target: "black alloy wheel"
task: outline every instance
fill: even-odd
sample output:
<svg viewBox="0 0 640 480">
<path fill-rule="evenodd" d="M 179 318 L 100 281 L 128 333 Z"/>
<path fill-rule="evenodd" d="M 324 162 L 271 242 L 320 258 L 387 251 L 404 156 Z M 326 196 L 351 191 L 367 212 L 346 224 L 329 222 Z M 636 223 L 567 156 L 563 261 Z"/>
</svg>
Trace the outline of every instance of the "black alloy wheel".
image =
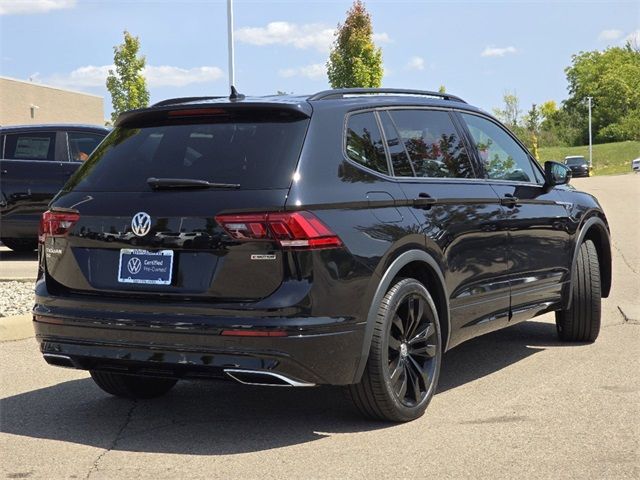
<svg viewBox="0 0 640 480">
<path fill-rule="evenodd" d="M 397 281 L 389 290 L 380 303 L 373 333 L 368 361 L 360 382 L 348 387 L 348 392 L 357 409 L 367 417 L 396 422 L 404 422 L 416 419 L 423 414 L 435 392 L 437 385 L 442 355 L 442 344 L 438 314 L 431 296 L 425 286 L 415 279 L 408 278 Z"/>
<path fill-rule="evenodd" d="M 423 296 L 413 293 L 406 296 L 399 305 L 391 321 L 388 339 L 388 375 L 394 392 L 401 403 L 409 408 L 420 404 L 427 394 L 436 369 L 438 336 L 435 325 L 435 320 L 425 315 L 426 306 L 426 300 Z"/>
</svg>

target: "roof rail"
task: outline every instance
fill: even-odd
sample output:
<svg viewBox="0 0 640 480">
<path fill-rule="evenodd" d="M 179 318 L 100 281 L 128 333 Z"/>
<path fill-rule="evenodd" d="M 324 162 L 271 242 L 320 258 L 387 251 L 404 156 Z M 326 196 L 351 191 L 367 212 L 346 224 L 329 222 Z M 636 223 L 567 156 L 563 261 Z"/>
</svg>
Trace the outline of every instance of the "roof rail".
<svg viewBox="0 0 640 480">
<path fill-rule="evenodd" d="M 202 100 L 207 100 L 223 98 L 228 98 L 223 96 L 195 96 L 193 97 L 181 97 L 164 100 L 156 103 L 151 106 L 153 107 L 157 107 L 170 105 L 189 102 L 197 101 Z"/>
<path fill-rule="evenodd" d="M 414 90 L 408 89 L 384 88 L 344 88 L 322 91 L 317 93 L 308 98 L 309 101 L 346 98 L 346 96 L 357 95 L 397 95 L 420 96 L 426 96 L 435 97 L 458 102 L 467 103 L 459 97 L 450 94 L 431 91 Z"/>
</svg>

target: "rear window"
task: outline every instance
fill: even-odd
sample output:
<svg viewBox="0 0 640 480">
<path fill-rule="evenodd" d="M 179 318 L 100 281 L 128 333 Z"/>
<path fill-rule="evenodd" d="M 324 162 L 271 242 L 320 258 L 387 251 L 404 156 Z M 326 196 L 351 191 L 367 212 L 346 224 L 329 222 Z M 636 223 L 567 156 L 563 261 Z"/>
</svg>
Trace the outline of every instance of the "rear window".
<svg viewBox="0 0 640 480">
<path fill-rule="evenodd" d="M 35 132 L 33 133 L 7 134 L 6 137 L 4 152 L 4 158 L 8 159 L 29 160 L 47 160 L 51 161 L 55 160 L 55 142 L 56 132 Z"/>
<path fill-rule="evenodd" d="M 241 189 L 280 189 L 289 187 L 303 143 L 308 120 L 281 114 L 276 115 L 226 114 L 218 116 L 165 120 L 152 124 L 139 122 L 135 125 L 115 128 L 71 179 L 64 190 L 91 191 L 147 191 L 151 188 L 147 183 L 148 177 L 197 179 L 218 183 L 236 183 L 241 185 Z"/>
</svg>

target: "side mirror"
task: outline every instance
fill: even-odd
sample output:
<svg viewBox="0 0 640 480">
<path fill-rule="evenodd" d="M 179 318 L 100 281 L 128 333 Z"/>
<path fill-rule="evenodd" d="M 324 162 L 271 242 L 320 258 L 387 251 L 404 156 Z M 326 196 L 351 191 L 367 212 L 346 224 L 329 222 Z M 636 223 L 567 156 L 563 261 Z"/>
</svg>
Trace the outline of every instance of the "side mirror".
<svg viewBox="0 0 640 480">
<path fill-rule="evenodd" d="M 557 162 L 551 161 L 546 161 L 544 165 L 546 185 L 552 187 L 557 185 L 561 185 L 568 184 L 572 176 L 571 170 L 565 165 Z"/>
</svg>

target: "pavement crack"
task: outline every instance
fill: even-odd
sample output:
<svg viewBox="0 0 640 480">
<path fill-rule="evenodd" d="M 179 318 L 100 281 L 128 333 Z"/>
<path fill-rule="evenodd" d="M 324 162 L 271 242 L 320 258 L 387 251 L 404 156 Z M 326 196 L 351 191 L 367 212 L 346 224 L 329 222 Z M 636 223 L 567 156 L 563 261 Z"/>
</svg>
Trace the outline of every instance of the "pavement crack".
<svg viewBox="0 0 640 480">
<path fill-rule="evenodd" d="M 96 458 L 91 467 L 85 476 L 85 480 L 89 479 L 93 473 L 99 470 L 99 465 L 104 456 L 115 448 L 122 437 L 123 433 L 130 423 L 132 419 L 133 414 L 138 404 L 136 400 L 134 400 L 126 415 L 125 420 L 115 436 L 114 439 L 108 447 Z"/>
<path fill-rule="evenodd" d="M 626 323 L 630 320 L 629 319 L 625 313 L 620 306 L 616 306 L 623 317 L 625 323 Z"/>
<path fill-rule="evenodd" d="M 624 311 L 621 306 L 618 305 L 617 308 L 621 314 L 623 318 L 624 322 L 623 324 L 639 324 L 640 322 L 640 321 L 634 319 L 629 317 Z"/>
<path fill-rule="evenodd" d="M 640 275 L 638 271 L 631 264 L 626 258 L 624 254 L 620 248 L 614 243 L 612 242 L 613 247 L 616 249 L 623 261 L 632 272 L 637 275 Z"/>
</svg>

